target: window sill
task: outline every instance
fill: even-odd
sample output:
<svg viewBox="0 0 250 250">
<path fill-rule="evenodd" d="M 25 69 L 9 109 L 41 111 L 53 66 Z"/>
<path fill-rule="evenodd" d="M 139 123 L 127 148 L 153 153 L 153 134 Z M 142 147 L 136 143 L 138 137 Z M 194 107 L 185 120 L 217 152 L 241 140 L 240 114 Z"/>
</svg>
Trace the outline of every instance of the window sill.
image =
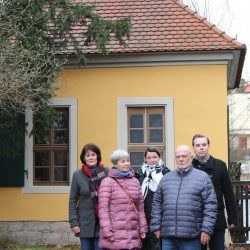
<svg viewBox="0 0 250 250">
<path fill-rule="evenodd" d="M 54 194 L 67 193 L 67 195 L 70 191 L 70 187 L 68 186 L 32 186 L 28 187 L 23 187 L 22 192 L 26 194 L 30 193 L 33 194 L 50 194 L 48 193 Z"/>
</svg>

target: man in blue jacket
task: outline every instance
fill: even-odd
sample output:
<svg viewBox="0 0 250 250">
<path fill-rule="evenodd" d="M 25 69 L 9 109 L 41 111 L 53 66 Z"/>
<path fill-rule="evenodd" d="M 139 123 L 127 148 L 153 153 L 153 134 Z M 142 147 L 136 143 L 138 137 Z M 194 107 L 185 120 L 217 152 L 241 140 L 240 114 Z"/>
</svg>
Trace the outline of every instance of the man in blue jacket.
<svg viewBox="0 0 250 250">
<path fill-rule="evenodd" d="M 196 134 L 192 140 L 193 148 L 196 155 L 192 162 L 192 164 L 194 167 L 207 173 L 211 179 L 217 196 L 218 204 L 218 211 L 217 220 L 215 226 L 214 232 L 209 243 L 209 250 L 224 250 L 225 236 L 225 231 L 228 223 L 228 229 L 234 228 L 237 223 L 237 216 L 235 200 L 232 185 L 227 169 L 225 162 L 221 160 L 215 158 L 209 154 L 210 143 L 209 139 L 205 136 L 200 134 Z M 226 206 L 227 213 L 227 223 L 226 220 L 224 210 Z M 202 249 L 203 250 L 207 249 L 207 246 L 203 246 Z"/>
<path fill-rule="evenodd" d="M 175 149 L 175 155 L 177 166 L 177 170 L 167 173 L 162 179 L 154 196 L 152 210 L 152 215 L 150 227 L 152 232 L 154 232 L 157 238 L 162 237 L 162 250 L 197 250 L 201 249 L 201 244 L 207 244 L 213 232 L 213 228 L 216 221 L 217 209 L 217 201 L 213 185 L 208 175 L 202 171 L 195 169 L 191 164 L 192 159 L 191 150 L 187 145 L 181 145 Z"/>
</svg>

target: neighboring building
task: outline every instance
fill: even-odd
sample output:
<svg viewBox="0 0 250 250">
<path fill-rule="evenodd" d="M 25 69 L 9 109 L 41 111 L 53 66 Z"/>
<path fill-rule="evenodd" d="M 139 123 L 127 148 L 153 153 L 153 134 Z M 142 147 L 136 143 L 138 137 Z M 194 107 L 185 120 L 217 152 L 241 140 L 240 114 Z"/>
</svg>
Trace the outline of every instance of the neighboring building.
<svg viewBox="0 0 250 250">
<path fill-rule="evenodd" d="M 228 96 L 229 114 L 229 146 L 230 144 L 229 151 L 230 162 L 236 162 L 241 163 L 241 180 L 250 180 L 250 94 L 249 89 L 250 85 L 248 83 L 242 86 L 242 90 L 240 93 L 236 91 L 232 91 Z"/>
<path fill-rule="evenodd" d="M 109 43 L 107 56 L 99 55 L 93 47 L 87 51 L 88 63 L 86 67 L 80 67 L 74 63 L 74 55 L 62 73 L 60 79 L 60 88 L 52 102 L 53 107 L 58 110 L 61 118 L 50 131 L 49 136 L 42 141 L 37 141 L 27 135 L 25 143 L 25 167 L 20 161 L 13 165 L 5 167 L 12 170 L 8 177 L 2 174 L 5 185 L 0 190 L 0 198 L 2 202 L 0 208 L 0 236 L 6 235 L 24 242 L 46 244 L 72 244 L 78 242 L 70 231 L 68 224 L 68 202 L 71 176 L 74 170 L 81 167 L 79 156 L 84 143 L 93 142 L 101 146 L 104 164 L 110 166 L 109 157 L 112 150 L 119 148 L 127 149 L 130 153 L 132 165 L 137 166 L 143 162 L 143 151 L 147 145 L 156 145 L 163 153 L 164 159 L 169 169 L 174 169 L 174 147 L 181 144 L 191 145 L 191 138 L 196 133 L 205 133 L 211 140 L 211 154 L 227 162 L 228 156 L 227 115 L 227 90 L 239 86 L 247 46 L 230 37 L 177 0 L 111 0 L 107 1 L 99 0 L 82 1 L 96 4 L 98 12 L 108 19 L 131 15 L 132 19 L 132 35 L 127 47 L 122 47 L 116 42 Z M 32 126 L 32 113 L 27 111 L 26 119 L 29 131 Z M 22 174 L 16 174 L 19 168 Z M 16 176 L 16 183 L 11 177 Z M 73 53 L 69 49 L 68 54 Z M 24 180 L 24 186 L 20 185 Z"/>
</svg>

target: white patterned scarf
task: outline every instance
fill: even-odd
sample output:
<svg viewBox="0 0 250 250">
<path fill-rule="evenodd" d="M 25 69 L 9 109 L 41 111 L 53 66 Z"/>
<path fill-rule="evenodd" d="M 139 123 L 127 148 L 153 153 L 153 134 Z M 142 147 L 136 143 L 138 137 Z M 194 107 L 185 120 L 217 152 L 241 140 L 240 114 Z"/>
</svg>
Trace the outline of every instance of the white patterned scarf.
<svg viewBox="0 0 250 250">
<path fill-rule="evenodd" d="M 141 168 L 143 174 L 146 175 L 146 176 L 143 181 L 141 188 L 144 199 L 146 198 L 149 189 L 153 192 L 155 192 L 162 177 L 163 177 L 162 170 L 164 167 L 164 163 L 161 158 L 159 162 L 157 165 L 150 166 L 145 163 L 144 163 Z"/>
</svg>

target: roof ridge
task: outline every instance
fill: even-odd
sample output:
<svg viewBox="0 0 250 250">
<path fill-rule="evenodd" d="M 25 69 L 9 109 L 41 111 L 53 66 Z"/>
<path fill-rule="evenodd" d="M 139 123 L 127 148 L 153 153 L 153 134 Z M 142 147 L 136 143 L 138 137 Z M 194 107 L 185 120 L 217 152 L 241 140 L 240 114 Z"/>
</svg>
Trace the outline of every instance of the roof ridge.
<svg viewBox="0 0 250 250">
<path fill-rule="evenodd" d="M 242 43 L 241 43 L 234 38 L 226 34 L 226 32 L 220 29 L 214 24 L 207 20 L 207 18 L 203 17 L 200 15 L 195 11 L 190 8 L 190 7 L 179 0 L 171 0 L 179 6 L 184 10 L 186 11 L 191 15 L 208 27 L 210 29 L 217 33 L 218 35 L 222 37 L 226 40 L 242 48 L 246 48 L 246 45 Z"/>
</svg>

